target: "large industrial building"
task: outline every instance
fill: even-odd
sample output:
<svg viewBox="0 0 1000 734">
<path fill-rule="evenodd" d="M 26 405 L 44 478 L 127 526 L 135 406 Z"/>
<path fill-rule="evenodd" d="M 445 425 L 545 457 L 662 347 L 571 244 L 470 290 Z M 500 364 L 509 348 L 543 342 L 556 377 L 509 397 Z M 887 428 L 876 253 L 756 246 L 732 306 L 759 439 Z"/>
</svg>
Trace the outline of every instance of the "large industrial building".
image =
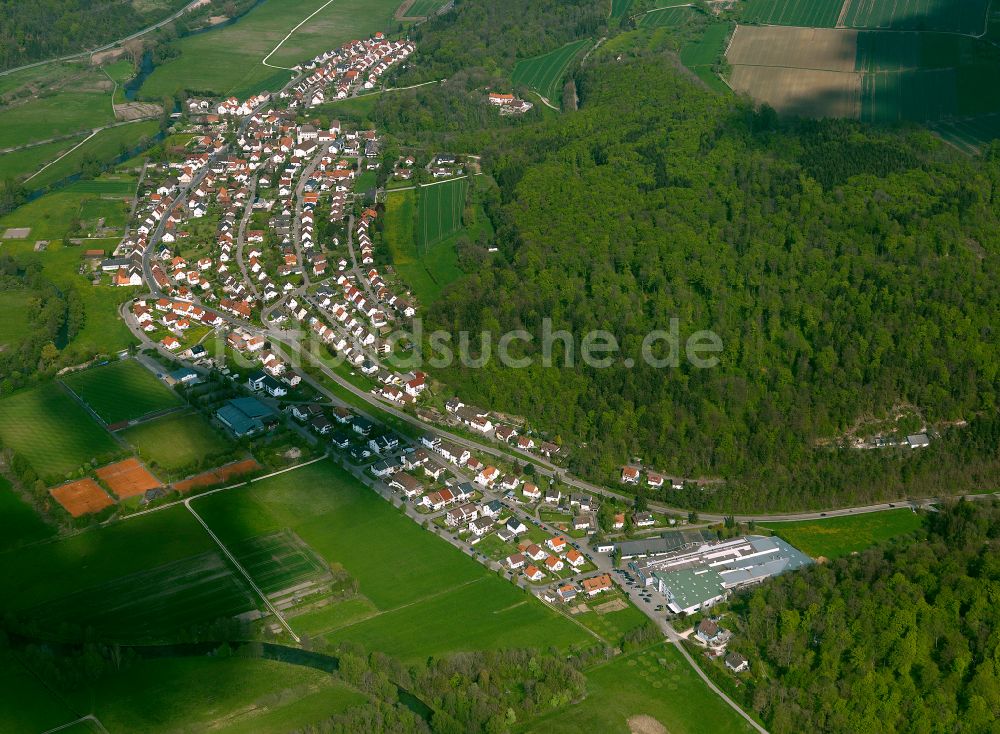
<svg viewBox="0 0 1000 734">
<path fill-rule="evenodd" d="M 722 541 L 702 541 L 698 538 L 667 551 L 639 558 L 637 553 L 628 565 L 645 585 L 654 587 L 666 598 L 668 607 L 675 613 L 691 614 L 721 602 L 733 591 L 759 582 L 787 571 L 798 569 L 813 562 L 808 557 L 779 538 L 753 535 Z M 658 548 L 675 544 L 677 539 L 671 538 L 666 543 L 657 544 Z"/>
</svg>

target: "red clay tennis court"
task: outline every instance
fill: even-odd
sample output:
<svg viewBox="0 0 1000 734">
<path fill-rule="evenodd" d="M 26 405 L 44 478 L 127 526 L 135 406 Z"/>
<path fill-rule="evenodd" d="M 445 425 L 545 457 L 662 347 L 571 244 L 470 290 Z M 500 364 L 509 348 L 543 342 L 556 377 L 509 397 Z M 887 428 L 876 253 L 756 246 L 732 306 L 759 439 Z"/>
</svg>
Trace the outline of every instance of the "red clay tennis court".
<svg viewBox="0 0 1000 734">
<path fill-rule="evenodd" d="M 74 517 L 96 513 L 115 503 L 97 483 L 94 479 L 88 477 L 53 488 L 50 492 L 54 499 Z"/>
<path fill-rule="evenodd" d="M 232 478 L 259 470 L 262 466 L 253 458 L 224 465 L 182 481 L 173 484 L 174 489 L 183 493 L 195 489 L 222 483 Z"/>
<path fill-rule="evenodd" d="M 143 494 L 148 490 L 162 486 L 161 482 L 154 476 L 135 458 L 130 458 L 123 461 L 97 469 L 95 473 L 112 491 L 118 498 L 122 499 Z"/>
</svg>

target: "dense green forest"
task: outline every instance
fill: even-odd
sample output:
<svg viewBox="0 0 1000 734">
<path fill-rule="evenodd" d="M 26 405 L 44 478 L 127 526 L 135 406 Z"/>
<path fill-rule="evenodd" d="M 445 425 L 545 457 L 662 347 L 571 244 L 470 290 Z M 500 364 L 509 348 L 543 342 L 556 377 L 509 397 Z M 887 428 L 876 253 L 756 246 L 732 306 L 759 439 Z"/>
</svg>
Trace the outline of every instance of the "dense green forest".
<svg viewBox="0 0 1000 734">
<path fill-rule="evenodd" d="M 824 565 L 817 565 L 770 581 L 733 606 L 739 623 L 733 645 L 751 660 L 750 675 L 739 690 L 746 704 L 760 714 L 773 734 L 808 732 L 850 733 L 865 732 L 997 732 L 1000 713 L 1000 504 L 960 503 L 928 516 L 926 538 L 908 538 Z"/>
<path fill-rule="evenodd" d="M 141 10 L 132 2 L 109 2 L 99 0 L 0 0 L 0 15 L 3 19 L 0 29 L 0 70 L 93 48 L 126 36 L 158 21 L 187 4 L 189 0 L 161 0 L 157 3 L 141 5 L 149 9 Z"/>
<path fill-rule="evenodd" d="M 744 510 L 826 504 L 914 493 L 956 493 L 995 484 L 1000 468 L 996 446 L 1000 351 L 996 328 L 1000 209 L 1000 147 L 977 160 L 962 158 L 925 132 L 875 130 L 847 121 L 784 121 L 739 99 L 709 93 L 668 54 L 639 51 L 625 58 L 596 54 L 577 78 L 582 110 L 491 137 L 484 163 L 501 187 L 501 198 L 488 208 L 497 230 L 498 255 L 449 290 L 430 315 L 435 327 L 498 334 L 521 327 L 538 336 L 543 317 L 580 337 L 591 329 L 609 329 L 628 356 L 638 359 L 643 336 L 678 319 L 681 343 L 696 330 L 711 329 L 724 343 L 715 369 L 695 369 L 683 359 L 677 368 L 615 365 L 609 368 L 502 368 L 495 359 L 482 369 L 449 368 L 441 375 L 472 401 L 521 415 L 570 444 L 571 468 L 605 481 L 615 481 L 619 466 L 634 455 L 663 470 L 686 476 L 714 475 L 730 479 L 730 489 L 716 494 L 696 491 L 691 504 Z M 914 405 L 928 421 L 972 420 L 971 428 L 948 431 L 928 455 L 816 448 L 818 440 L 835 439 L 862 417 L 879 417 L 899 404 Z M 538 339 L 525 351 L 537 355 Z"/>
</svg>

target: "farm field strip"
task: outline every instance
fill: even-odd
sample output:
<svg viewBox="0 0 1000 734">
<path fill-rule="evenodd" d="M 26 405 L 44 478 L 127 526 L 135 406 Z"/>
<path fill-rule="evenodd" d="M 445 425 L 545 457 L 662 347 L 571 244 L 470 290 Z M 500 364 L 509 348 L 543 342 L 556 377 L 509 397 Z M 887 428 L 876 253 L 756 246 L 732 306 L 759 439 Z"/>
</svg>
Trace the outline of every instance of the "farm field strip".
<svg viewBox="0 0 1000 734">
<path fill-rule="evenodd" d="M 683 5 L 655 9 L 645 13 L 639 21 L 638 26 L 643 28 L 664 27 L 671 27 L 678 26 L 693 18 L 696 11 L 692 6 Z"/>
<path fill-rule="evenodd" d="M 854 31 L 806 28 L 738 26 L 726 54 L 729 63 L 733 65 L 792 68 L 797 69 L 846 72 L 854 72 L 858 53 L 858 33 Z"/>
<path fill-rule="evenodd" d="M 590 44 L 590 39 L 581 39 L 546 54 L 518 61 L 514 69 L 511 77 L 514 84 L 531 87 L 554 104 L 561 92 L 561 81 L 569 65 L 582 49 Z"/>
<path fill-rule="evenodd" d="M 835 26 L 840 15 L 844 0 L 746 0 L 743 4 L 742 17 L 748 21 L 765 24 L 793 26 L 831 28 Z"/>
<path fill-rule="evenodd" d="M 419 17 L 427 17 L 433 14 L 446 4 L 446 0 L 415 0 L 407 10 L 405 15 L 412 18 Z"/>
<path fill-rule="evenodd" d="M 844 19 L 844 26 L 854 28 L 893 30 L 921 30 L 946 32 L 977 36 L 984 34 L 987 28 L 987 16 L 990 0 L 881 0 L 850 0 Z"/>
<path fill-rule="evenodd" d="M 733 89 L 749 94 L 756 100 L 765 102 L 780 113 L 808 117 L 839 117 L 856 119 L 860 116 L 862 79 L 860 74 L 815 70 L 792 69 L 780 67 L 763 67 L 733 66 L 730 79 Z"/>
<path fill-rule="evenodd" d="M 610 17 L 615 18 L 619 18 L 623 16 L 627 13 L 634 1 L 635 0 L 610 0 Z"/>
<path fill-rule="evenodd" d="M 418 225 L 418 251 L 426 254 L 427 249 L 460 229 L 462 225 L 462 216 L 469 184 L 467 178 L 431 186 L 427 186 L 419 188 Z"/>
</svg>

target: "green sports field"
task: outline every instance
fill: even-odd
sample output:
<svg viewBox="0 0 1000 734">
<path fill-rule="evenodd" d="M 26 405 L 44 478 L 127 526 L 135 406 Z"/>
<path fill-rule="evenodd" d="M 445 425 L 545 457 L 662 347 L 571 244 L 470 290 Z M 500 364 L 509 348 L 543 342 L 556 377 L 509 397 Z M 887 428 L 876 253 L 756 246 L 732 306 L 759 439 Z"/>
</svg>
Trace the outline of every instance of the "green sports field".
<svg viewBox="0 0 1000 734">
<path fill-rule="evenodd" d="M 124 360 L 70 374 L 63 378 L 63 382 L 84 401 L 109 425 L 138 418 L 154 412 L 181 405 L 182 400 L 144 367 L 134 360 Z"/>
<path fill-rule="evenodd" d="M 491 646 L 552 645 L 567 647 L 594 638 L 530 596 L 500 579 L 432 533 L 416 524 L 328 460 L 251 485 L 245 489 L 213 495 L 197 501 L 193 506 L 228 547 L 243 540 L 290 528 L 333 567 L 343 569 L 357 580 L 359 591 L 377 610 L 377 614 L 358 622 L 353 614 L 326 637 L 332 640 L 353 640 L 406 659 Z M 426 621 L 450 616 L 462 619 L 462 625 L 429 625 Z"/>
<path fill-rule="evenodd" d="M 805 553 L 815 558 L 822 556 L 832 560 L 897 536 L 910 533 L 922 526 L 923 518 L 907 509 L 889 511 L 836 517 L 811 521 L 772 523 L 762 525 Z"/>
<path fill-rule="evenodd" d="M 119 445 L 107 431 L 95 422 L 85 409 L 81 406 L 57 384 L 49 383 L 39 387 L 19 392 L 0 401 L 0 436 L 4 444 L 26 459 L 40 477 L 57 481 L 94 459 L 106 459 L 121 452 Z"/>
<path fill-rule="evenodd" d="M 226 452 L 233 444 L 199 414 L 194 412 L 184 412 L 172 414 L 131 427 L 120 432 L 120 436 L 136 447 L 142 460 L 169 471 L 191 467 L 210 457 Z"/>
<path fill-rule="evenodd" d="M 565 45 L 546 54 L 518 61 L 512 73 L 513 84 L 531 87 L 553 104 L 557 104 L 560 99 L 564 74 L 571 63 L 590 43 L 590 39 L 583 39 Z"/>
<path fill-rule="evenodd" d="M 469 183 L 467 179 L 460 179 L 426 186 L 419 189 L 419 196 L 417 234 L 417 246 L 422 250 L 426 250 L 450 235 L 461 229 L 463 212 Z"/>
</svg>

